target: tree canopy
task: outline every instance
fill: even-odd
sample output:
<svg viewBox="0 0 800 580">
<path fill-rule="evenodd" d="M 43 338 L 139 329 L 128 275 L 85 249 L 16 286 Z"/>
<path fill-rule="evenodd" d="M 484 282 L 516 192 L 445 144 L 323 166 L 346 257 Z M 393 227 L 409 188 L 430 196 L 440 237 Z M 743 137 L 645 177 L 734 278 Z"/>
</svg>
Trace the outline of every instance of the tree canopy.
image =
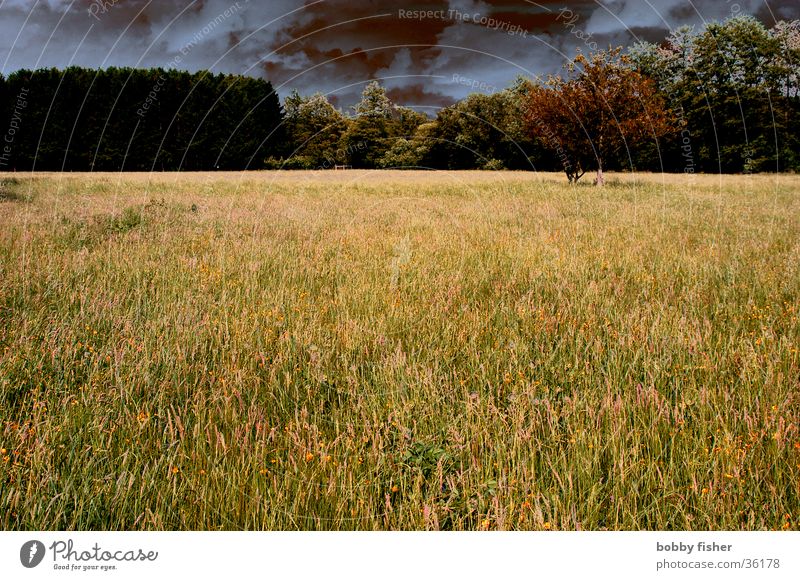
<svg viewBox="0 0 800 580">
<path fill-rule="evenodd" d="M 631 51 L 632 62 L 644 74 L 652 78 L 676 115 L 682 119 L 682 131 L 665 144 L 665 158 L 677 160 L 686 170 L 712 172 L 797 171 L 800 167 L 800 103 L 798 72 L 800 68 L 800 21 L 778 22 L 771 30 L 750 16 L 739 16 L 722 23 L 712 23 L 700 31 L 685 27 L 676 30 L 660 45 L 645 43 L 634 46 Z M 673 166 L 667 170 L 681 169 Z"/>
<path fill-rule="evenodd" d="M 570 76 L 565 79 L 558 76 L 551 77 L 544 83 L 536 83 L 527 94 L 527 116 L 531 130 L 545 145 L 558 153 L 570 183 L 577 181 L 589 167 L 597 171 L 596 184 L 603 185 L 603 170 L 609 160 L 623 151 L 629 152 L 648 140 L 656 140 L 676 129 L 665 109 L 665 103 L 654 82 L 629 66 L 628 58 L 620 54 L 620 48 L 606 51 L 599 51 L 588 57 L 579 54 L 567 67 Z"/>
<path fill-rule="evenodd" d="M 623 52 L 619 47 L 576 57 L 562 75 L 543 79 L 519 79 L 506 90 L 471 94 L 431 116 L 393 101 L 377 80 L 366 83 L 360 101 L 348 110 L 340 110 L 326 95 L 289 93 L 282 104 L 268 80 L 241 76 L 159 69 L 112 68 L 96 71 L 82 68 L 21 70 L 0 78 L 0 130 L 7 130 L 0 148 L 0 170 L 124 171 L 286 168 L 324 169 L 343 164 L 361 168 L 498 169 L 564 171 L 573 183 L 588 170 L 597 170 L 597 183 L 602 183 L 604 170 L 627 170 L 727 172 L 799 171 L 800 162 L 800 21 L 779 22 L 769 29 L 752 17 L 740 16 L 695 29 L 683 27 L 673 31 L 661 44 L 640 43 Z"/>
<path fill-rule="evenodd" d="M 114 68 L 99 70 L 71 67 L 63 71 L 54 69 L 20 70 L 0 80 L 0 103 L 7 118 L 13 118 L 18 102 L 24 103 L 8 146 L 9 152 L 0 169 L 17 170 L 122 171 L 228 169 L 263 168 L 265 156 L 284 145 L 280 102 L 270 83 L 261 79 L 204 72 L 192 73 L 173 70 Z"/>
</svg>

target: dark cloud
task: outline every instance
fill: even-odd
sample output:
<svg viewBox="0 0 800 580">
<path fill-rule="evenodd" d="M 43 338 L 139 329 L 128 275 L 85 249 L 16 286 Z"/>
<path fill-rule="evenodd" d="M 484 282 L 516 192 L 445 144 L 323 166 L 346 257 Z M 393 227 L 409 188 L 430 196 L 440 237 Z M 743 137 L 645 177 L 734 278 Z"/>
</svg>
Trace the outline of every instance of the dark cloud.
<svg viewBox="0 0 800 580">
<path fill-rule="evenodd" d="M 550 0 L 421 0 L 406 2 L 375 0 L 353 2 L 342 0 L 193 0 L 0 0 L 0 61 L 4 74 L 20 68 L 78 65 L 94 67 L 115 66 L 171 66 L 190 70 L 207 69 L 268 77 L 284 94 L 295 87 L 302 92 L 322 91 L 344 107 L 353 103 L 367 81 L 382 78 L 396 101 L 422 107 L 441 107 L 469 93 L 473 86 L 503 88 L 519 74 L 531 75 L 556 71 L 579 47 L 629 44 L 637 40 L 659 40 L 670 28 L 722 19 L 738 11 L 754 14 L 768 24 L 781 19 L 800 18 L 800 5 L 795 1 L 767 2 L 763 0 L 658 0 L 580 0 L 567 3 Z"/>
<path fill-rule="evenodd" d="M 436 108 L 450 106 L 455 100 L 452 96 L 442 93 L 428 90 L 424 84 L 405 84 L 405 85 L 392 88 L 387 91 L 388 97 L 394 102 L 403 103 L 409 106 L 417 106 L 424 110 L 429 107 Z"/>
</svg>

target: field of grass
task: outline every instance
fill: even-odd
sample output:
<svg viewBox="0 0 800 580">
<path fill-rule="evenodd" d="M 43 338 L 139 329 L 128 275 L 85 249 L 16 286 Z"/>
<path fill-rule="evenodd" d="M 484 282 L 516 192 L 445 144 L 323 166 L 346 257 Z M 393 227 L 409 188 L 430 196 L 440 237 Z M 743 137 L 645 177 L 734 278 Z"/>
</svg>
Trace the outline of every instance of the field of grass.
<svg viewBox="0 0 800 580">
<path fill-rule="evenodd" d="M 485 530 L 798 529 L 800 523 L 800 177 L 611 175 L 609 187 L 568 186 L 561 175 L 494 173 L 350 172 L 124 175 L 41 174 L 2 178 L 0 206 L 0 529 L 420 529 Z"/>
</svg>

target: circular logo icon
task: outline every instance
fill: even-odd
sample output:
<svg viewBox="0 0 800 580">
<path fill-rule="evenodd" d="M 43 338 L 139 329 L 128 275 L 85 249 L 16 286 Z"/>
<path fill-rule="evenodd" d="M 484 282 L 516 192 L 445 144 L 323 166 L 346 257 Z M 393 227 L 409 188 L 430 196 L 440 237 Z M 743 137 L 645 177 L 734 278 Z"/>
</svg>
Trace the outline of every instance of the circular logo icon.
<svg viewBox="0 0 800 580">
<path fill-rule="evenodd" d="M 33 568 L 39 565 L 42 561 L 45 555 L 45 547 L 43 543 L 37 540 L 31 540 L 23 544 L 20 550 L 20 560 L 23 566 L 27 568 Z"/>
</svg>

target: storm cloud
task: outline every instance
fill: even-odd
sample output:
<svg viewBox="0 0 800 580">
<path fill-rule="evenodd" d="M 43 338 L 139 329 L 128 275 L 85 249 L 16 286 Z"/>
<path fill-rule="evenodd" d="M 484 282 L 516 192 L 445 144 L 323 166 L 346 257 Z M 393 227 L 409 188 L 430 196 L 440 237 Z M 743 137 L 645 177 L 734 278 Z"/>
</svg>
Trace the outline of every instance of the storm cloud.
<svg viewBox="0 0 800 580">
<path fill-rule="evenodd" d="M 4 75 L 21 68 L 84 66 L 162 67 L 244 74 L 270 79 L 282 95 L 295 88 L 302 93 L 321 91 L 343 107 L 353 103 L 367 81 L 381 78 L 396 101 L 432 112 L 476 89 L 489 91 L 507 86 L 518 75 L 530 76 L 555 72 L 577 51 L 663 38 L 667 30 L 685 24 L 698 26 L 736 14 L 753 14 L 770 26 L 775 20 L 800 18 L 800 6 L 795 2 L 766 2 L 762 0 L 606 0 L 579 0 L 574 2 L 514 0 L 424 0 L 413 2 L 320 0 L 303 2 L 287 0 L 0 0 L 0 61 Z"/>
</svg>

